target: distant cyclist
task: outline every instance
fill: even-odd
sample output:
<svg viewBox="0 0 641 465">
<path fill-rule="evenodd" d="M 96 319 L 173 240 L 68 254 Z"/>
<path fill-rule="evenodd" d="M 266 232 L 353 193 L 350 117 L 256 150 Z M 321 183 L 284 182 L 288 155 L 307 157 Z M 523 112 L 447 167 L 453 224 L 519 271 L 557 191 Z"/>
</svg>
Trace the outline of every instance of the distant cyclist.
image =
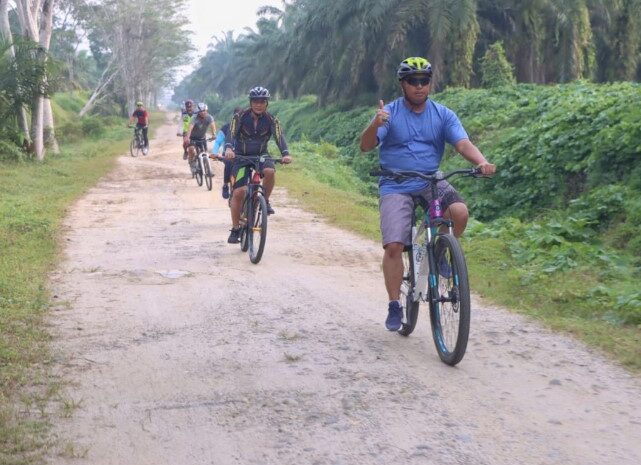
<svg viewBox="0 0 641 465">
<path fill-rule="evenodd" d="M 229 131 L 231 123 L 225 123 L 218 132 L 212 148 L 212 154 L 220 155 L 223 151 L 226 140 L 229 140 Z M 224 174 L 222 192 L 222 198 L 228 199 L 230 195 L 230 188 L 229 184 L 230 182 L 232 162 L 229 160 L 224 160 Z M 233 115 L 242 112 L 244 108 L 236 107 L 233 111 Z"/>
<path fill-rule="evenodd" d="M 405 170 L 432 173 L 438 170 L 446 143 L 452 145 L 464 158 L 478 167 L 483 174 L 490 175 L 495 172 L 496 167 L 488 162 L 480 151 L 471 141 L 456 114 L 448 108 L 429 99 L 429 86 L 432 76 L 432 66 L 425 58 L 411 57 L 402 61 L 396 71 L 403 96 L 386 105 L 381 101 L 374 117 L 361 136 L 360 147 L 365 153 L 379 146 L 379 159 L 381 168 L 389 170 Z M 410 244 L 412 214 L 417 201 L 430 201 L 431 191 L 426 181 L 416 178 L 405 179 L 399 182 L 394 179 L 382 177 L 379 182 L 380 199 L 379 203 L 381 232 L 384 251 L 383 264 L 384 279 L 389 298 L 388 315 L 385 323 L 388 330 L 397 331 L 402 325 L 402 304 L 399 299 L 403 273 L 402 254 L 405 246 Z M 439 194 L 445 217 L 454 219 L 454 234 L 458 237 L 464 232 L 468 218 L 468 210 L 462 198 L 450 184 L 444 181 L 439 183 Z"/>
<path fill-rule="evenodd" d="M 196 110 L 196 114 L 191 117 L 190 123 L 185 135 L 184 136 L 184 142 L 187 146 L 189 162 L 192 163 L 196 155 L 196 148 L 200 147 L 205 151 L 207 151 L 207 140 L 206 135 L 209 128 L 213 138 L 216 134 L 216 126 L 214 118 L 208 112 L 208 106 L 204 103 L 197 103 Z"/>
<path fill-rule="evenodd" d="M 269 141 L 273 136 L 281 153 L 283 163 L 291 163 L 291 158 L 279 120 L 274 116 L 267 112 L 268 102 L 271 96 L 269 90 L 263 87 L 253 87 L 249 93 L 250 108 L 234 115 L 230 126 L 229 135 L 230 140 L 225 143 L 225 158 L 234 159 L 236 155 L 255 156 L 266 154 Z M 236 160 L 233 165 L 231 173 L 232 193 L 231 209 L 232 227 L 228 240 L 229 243 L 237 243 L 240 239 L 240 216 L 247 183 L 251 175 L 248 161 Z M 275 167 L 273 161 L 268 160 L 264 163 L 261 175 L 264 177 L 263 183 L 267 205 L 268 215 L 275 212 L 268 201 L 275 184 Z"/>
<path fill-rule="evenodd" d="M 186 136 L 193 114 L 193 100 L 186 100 L 181 107 L 181 112 L 178 130 L 177 135 L 184 138 Z M 184 150 L 183 159 L 187 159 L 187 144 L 183 142 L 183 148 Z"/>
<path fill-rule="evenodd" d="M 148 137 L 149 115 L 145 109 L 142 101 L 138 101 L 136 104 L 136 108 L 133 113 L 129 121 L 129 126 L 136 120 L 136 128 L 141 129 L 143 135 L 144 147 L 143 152 L 146 153 L 148 152 L 149 144 Z"/>
</svg>

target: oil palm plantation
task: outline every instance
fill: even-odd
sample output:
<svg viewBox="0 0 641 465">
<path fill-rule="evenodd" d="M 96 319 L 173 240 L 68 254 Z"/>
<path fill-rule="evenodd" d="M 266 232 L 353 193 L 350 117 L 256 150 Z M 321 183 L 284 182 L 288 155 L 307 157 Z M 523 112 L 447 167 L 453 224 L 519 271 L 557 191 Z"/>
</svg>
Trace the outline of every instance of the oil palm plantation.
<svg viewBox="0 0 641 465">
<path fill-rule="evenodd" d="M 367 101 L 395 96 L 398 92 L 394 72 L 399 60 L 412 55 L 426 56 L 432 63 L 435 71 L 433 88 L 478 85 L 480 60 L 488 48 L 497 41 L 502 41 L 519 82 L 564 82 L 582 78 L 604 80 L 640 78 L 641 36 L 641 0 L 467 0 L 290 0 L 280 9 L 269 7 L 261 9 L 256 29 L 249 29 L 236 39 L 228 38 L 215 44 L 212 53 L 205 58 L 190 80 L 208 86 L 207 91 L 227 96 L 230 92 L 243 93 L 250 85 L 263 84 L 283 96 L 296 96 L 308 93 L 317 94 L 320 103 Z M 233 55 L 224 54 L 231 63 L 219 67 L 214 79 L 196 76 L 211 68 L 207 60 L 218 60 L 223 50 L 233 50 Z"/>
</svg>

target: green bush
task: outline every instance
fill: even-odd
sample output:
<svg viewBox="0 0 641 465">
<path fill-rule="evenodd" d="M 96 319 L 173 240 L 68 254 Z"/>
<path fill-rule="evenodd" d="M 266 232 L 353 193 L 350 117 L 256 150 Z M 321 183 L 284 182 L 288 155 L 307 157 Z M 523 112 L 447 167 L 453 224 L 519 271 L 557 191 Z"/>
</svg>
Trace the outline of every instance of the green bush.
<svg viewBox="0 0 641 465">
<path fill-rule="evenodd" d="M 0 139 L 0 161 L 21 161 L 25 159 L 26 153 L 13 143 L 7 142 Z"/>
<path fill-rule="evenodd" d="M 68 143 L 75 142 L 79 140 L 83 137 L 83 132 L 81 124 L 76 120 L 64 123 L 58 126 L 56 130 L 56 134 L 60 141 L 64 143 Z"/>
<path fill-rule="evenodd" d="M 513 72 L 513 67 L 509 62 L 506 55 L 502 42 L 496 42 L 489 46 L 480 62 L 480 66 L 482 78 L 482 85 L 484 88 L 499 87 L 507 85 L 514 85 L 516 82 Z"/>
<path fill-rule="evenodd" d="M 105 133 L 104 121 L 102 121 L 102 118 L 94 116 L 86 116 L 79 120 L 82 128 L 82 133 L 87 136 L 100 136 Z"/>
</svg>

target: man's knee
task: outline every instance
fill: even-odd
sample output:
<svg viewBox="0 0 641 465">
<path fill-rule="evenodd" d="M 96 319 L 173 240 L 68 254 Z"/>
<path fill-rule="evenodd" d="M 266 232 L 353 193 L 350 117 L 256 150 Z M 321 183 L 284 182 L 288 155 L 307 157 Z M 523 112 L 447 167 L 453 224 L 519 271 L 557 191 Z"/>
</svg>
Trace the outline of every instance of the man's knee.
<svg viewBox="0 0 641 465">
<path fill-rule="evenodd" d="M 241 186 L 243 187 L 238 187 L 233 189 L 233 198 L 237 200 L 243 198 L 245 194 L 246 188 L 245 186 Z"/>
<path fill-rule="evenodd" d="M 400 258 L 405 247 L 403 243 L 395 242 L 391 242 L 393 243 L 386 244 L 384 247 L 385 252 L 385 256 L 392 259 Z"/>
<path fill-rule="evenodd" d="M 275 175 L 275 169 L 273 168 L 264 168 L 263 170 L 263 174 L 264 178 L 271 179 L 273 179 Z"/>
<path fill-rule="evenodd" d="M 469 213 L 466 204 L 460 202 L 456 202 L 451 204 L 446 211 L 446 215 L 445 216 L 450 218 L 454 220 L 455 224 L 458 222 L 462 222 L 466 223 L 469 217 Z"/>
<path fill-rule="evenodd" d="M 193 162 L 196 157 L 196 149 L 193 145 L 189 145 L 187 148 L 187 151 L 189 162 Z"/>
</svg>

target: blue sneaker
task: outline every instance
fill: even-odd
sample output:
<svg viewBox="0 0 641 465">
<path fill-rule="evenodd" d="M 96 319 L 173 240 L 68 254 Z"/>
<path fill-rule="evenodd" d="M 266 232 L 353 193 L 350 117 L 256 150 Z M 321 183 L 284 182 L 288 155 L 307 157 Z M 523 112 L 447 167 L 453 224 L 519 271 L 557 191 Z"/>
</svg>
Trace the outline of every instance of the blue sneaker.
<svg viewBox="0 0 641 465">
<path fill-rule="evenodd" d="M 230 195 L 229 190 L 229 185 L 226 183 L 225 183 L 222 188 L 222 197 L 225 199 L 229 199 Z"/>
<path fill-rule="evenodd" d="M 398 301 L 390 301 L 388 309 L 388 316 L 385 323 L 386 328 L 390 331 L 397 331 L 401 328 L 402 324 L 402 308 Z"/>
<path fill-rule="evenodd" d="M 446 279 L 450 279 L 452 276 L 452 269 L 445 255 L 442 255 L 439 260 L 438 267 L 438 269 L 439 275 Z"/>
</svg>

